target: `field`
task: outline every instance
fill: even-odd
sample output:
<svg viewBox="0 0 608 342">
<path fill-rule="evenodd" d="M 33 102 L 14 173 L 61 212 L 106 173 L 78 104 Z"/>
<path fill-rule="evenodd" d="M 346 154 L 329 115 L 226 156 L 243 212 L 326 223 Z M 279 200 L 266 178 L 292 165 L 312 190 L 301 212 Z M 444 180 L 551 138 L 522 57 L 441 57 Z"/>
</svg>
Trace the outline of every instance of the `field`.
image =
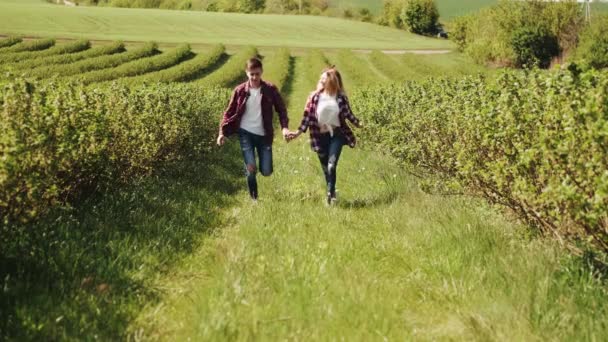
<svg viewBox="0 0 608 342">
<path fill-rule="evenodd" d="M 499 191 L 498 201 L 537 192 L 538 179 L 555 182 L 559 196 L 528 201 L 543 220 L 553 220 L 555 201 L 572 225 L 602 218 L 608 179 L 601 176 L 608 161 L 603 151 L 601 90 L 593 85 L 608 83 L 604 75 L 587 75 L 576 88 L 568 74 L 496 74 L 456 52 L 424 55 L 384 53 L 383 49 L 451 48 L 445 41 L 425 39 L 388 29 L 331 19 L 328 25 L 344 28 L 328 39 L 320 29 L 314 39 L 300 39 L 299 25 L 317 20 L 309 17 L 287 17 L 280 23 L 292 28 L 281 37 L 267 32 L 274 17 L 102 8 L 65 8 L 34 1 L 0 1 L 0 35 L 14 33 L 9 26 L 20 28 L 37 39 L 0 38 L 0 289 L 0 340 L 578 340 L 602 340 L 608 333 L 606 274 L 589 252 L 569 253 L 557 239 L 546 239 L 530 221 L 485 200 L 475 190 L 464 191 L 454 179 Z M 214 145 L 219 117 L 229 100 L 231 87 L 246 79 L 242 69 L 247 58 L 260 54 L 265 64 L 264 78 L 277 85 L 288 104 L 291 129 L 298 126 L 306 100 L 324 67 L 334 64 L 341 70 L 354 113 L 364 122 L 356 149 L 345 148 L 339 164 L 337 205 L 324 206 L 325 185 L 317 157 L 304 136 L 288 144 L 277 135 L 273 146 L 274 171 L 271 177 L 258 177 L 261 199 L 253 204 L 247 196 L 239 141 L 231 137 L 222 149 Z M 572 196 L 572 186 L 549 174 L 559 169 L 582 181 L 585 196 Z M 513 146 L 550 156 L 552 164 L 533 164 L 527 154 L 515 154 Z M 257 36 L 241 38 L 236 23 L 265 27 Z M 390 42 L 385 33 L 408 40 Z M 587 207 L 586 216 L 577 215 L 576 207 Z M 587 122 L 577 115 L 584 112 L 595 119 Z M 582 91 L 559 93 L 560 87 Z M 341 47 L 374 50 L 364 53 Z M 548 125 L 537 125 L 536 114 Z M 548 172 L 538 178 L 533 170 Z"/>
<path fill-rule="evenodd" d="M 217 44 L 269 46 L 336 48 L 402 49 L 449 49 L 454 46 L 448 41 L 420 37 L 398 30 L 371 24 L 331 18 L 305 16 L 253 15 L 203 12 L 138 9 L 126 9 L 102 7 L 80 7 L 72 8 L 44 3 L 38 0 L 1 0 L 0 5 L 1 20 L 0 31 L 4 34 L 16 34 L 30 36 L 38 36 L 43 31 L 45 36 L 51 36 L 63 38 L 83 38 L 99 40 L 155 41 L 161 43 Z M 301 27 L 307 28 L 304 32 Z"/>
</svg>

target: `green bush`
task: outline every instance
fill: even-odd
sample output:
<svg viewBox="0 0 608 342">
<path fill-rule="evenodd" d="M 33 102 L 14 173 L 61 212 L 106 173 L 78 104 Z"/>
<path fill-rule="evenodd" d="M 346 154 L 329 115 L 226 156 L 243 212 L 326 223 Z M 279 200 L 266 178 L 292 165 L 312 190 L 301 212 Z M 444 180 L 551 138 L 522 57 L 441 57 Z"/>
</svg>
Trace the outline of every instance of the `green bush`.
<svg viewBox="0 0 608 342">
<path fill-rule="evenodd" d="M 0 41 L 0 50 L 14 45 L 22 42 L 22 39 L 19 37 L 8 37 L 1 40 Z"/>
<path fill-rule="evenodd" d="M 159 82 L 165 83 L 174 82 L 184 82 L 196 79 L 207 72 L 225 55 L 225 47 L 219 44 L 210 51 L 208 53 L 200 54 L 189 60 L 181 63 L 171 68 L 145 74 L 135 77 L 129 77 L 121 81 L 130 84 L 138 84 L 146 82 L 150 83 Z"/>
<path fill-rule="evenodd" d="M 541 231 L 571 245 L 589 242 L 608 252 L 608 117 L 607 113 L 608 75 L 592 70 L 584 73 L 559 70 L 552 72 L 533 70 L 524 72 L 506 70 L 494 81 L 488 81 L 481 77 L 469 77 L 458 79 L 431 79 L 423 83 L 410 82 L 400 85 L 385 85 L 360 90 L 351 97 L 353 109 L 362 115 L 366 127 L 361 133 L 361 140 L 375 145 L 418 171 L 425 171 L 492 202 L 507 206 L 523 219 L 534 224 Z"/>
<path fill-rule="evenodd" d="M 149 174 L 157 163 L 194 154 L 199 154 L 210 148 L 217 129 L 216 116 L 228 100 L 229 92 L 221 89 L 208 89 L 187 84 L 155 85 L 130 88 L 117 84 L 106 87 L 86 88 L 82 85 L 59 82 L 35 83 L 19 80 L 4 86 L 0 98 L 2 109 L 0 116 L 0 225 L 4 225 L 3 234 L 11 227 L 11 223 L 34 220 L 52 207 L 78 197 L 83 191 L 120 184 L 137 176 Z"/>
<path fill-rule="evenodd" d="M 0 54 L 12 53 L 30 51 L 37 51 L 47 49 L 55 45 L 55 39 L 39 39 L 41 40 L 26 41 L 15 44 L 11 46 L 0 49 Z"/>
<path fill-rule="evenodd" d="M 404 25 L 410 32 L 418 34 L 434 34 L 437 32 L 437 28 L 439 16 L 439 12 L 434 1 L 435 0 L 408 0 L 400 15 L 402 21 Z"/>
<path fill-rule="evenodd" d="M 568 53 L 575 45 L 584 20 L 579 5 L 575 2 L 550 2 L 536 0 L 532 1 L 502 1 L 491 7 L 483 9 L 477 13 L 462 19 L 457 19 L 451 26 L 450 34 L 460 49 L 466 53 L 479 63 L 506 66 L 520 65 L 522 56 L 551 54 L 555 52 L 553 39 L 557 40 L 559 52 Z M 544 52 L 539 46 L 533 47 L 529 44 L 544 44 L 549 44 Z"/>
<path fill-rule="evenodd" d="M 263 78 L 269 81 L 275 85 L 279 91 L 283 90 L 286 84 L 290 74 L 291 62 L 292 62 L 289 49 L 285 48 L 282 48 L 269 57 L 264 58 L 264 73 Z"/>
<path fill-rule="evenodd" d="M 608 15 L 603 16 L 599 16 L 594 19 L 589 27 L 587 27 L 581 36 L 580 43 L 576 53 L 576 57 L 582 59 L 591 66 L 595 68 L 608 68 Z"/>
<path fill-rule="evenodd" d="M 77 62 L 85 59 L 114 54 L 125 51 L 123 42 L 113 42 L 112 44 L 97 47 L 76 53 L 64 54 L 55 56 L 39 57 L 9 64 L 2 65 L 2 69 L 9 70 L 16 72 L 20 72 L 24 70 L 30 70 L 39 67 L 46 67 L 59 64 L 68 64 Z"/>
<path fill-rule="evenodd" d="M 64 77 L 86 73 L 91 71 L 115 67 L 122 64 L 130 61 L 155 55 L 159 53 L 156 43 L 148 43 L 141 47 L 122 53 L 111 55 L 103 55 L 98 57 L 86 59 L 75 63 L 58 65 L 44 66 L 24 72 L 28 76 L 39 78 L 47 78 L 55 76 Z"/>
<path fill-rule="evenodd" d="M 88 49 L 90 46 L 90 42 L 87 40 L 79 40 L 74 42 L 61 45 L 57 45 L 53 47 L 44 50 L 38 51 L 31 51 L 8 53 L 4 54 L 0 54 L 0 64 L 9 63 L 20 61 L 23 61 L 28 59 L 39 58 L 58 55 L 67 54 L 78 52 Z"/>
<path fill-rule="evenodd" d="M 189 44 L 183 44 L 175 49 L 155 56 L 138 59 L 125 63 L 113 68 L 91 71 L 84 74 L 78 74 L 70 77 L 77 79 L 85 84 L 89 84 L 99 82 L 125 77 L 142 75 L 148 73 L 162 70 L 177 64 L 193 56 Z"/>
<path fill-rule="evenodd" d="M 549 67 L 552 58 L 556 56 L 560 53 L 557 37 L 551 34 L 548 29 L 541 26 L 535 26 L 531 27 L 522 27 L 514 31 L 511 40 L 511 45 L 515 54 L 515 65 L 518 67 L 526 66 L 531 67 L 535 66 L 543 68 Z"/>
<path fill-rule="evenodd" d="M 206 86 L 212 86 L 231 87 L 246 79 L 245 69 L 247 60 L 258 55 L 258 50 L 254 47 L 247 47 L 242 49 L 228 60 L 223 66 L 208 76 L 197 81 L 197 83 Z"/>
</svg>

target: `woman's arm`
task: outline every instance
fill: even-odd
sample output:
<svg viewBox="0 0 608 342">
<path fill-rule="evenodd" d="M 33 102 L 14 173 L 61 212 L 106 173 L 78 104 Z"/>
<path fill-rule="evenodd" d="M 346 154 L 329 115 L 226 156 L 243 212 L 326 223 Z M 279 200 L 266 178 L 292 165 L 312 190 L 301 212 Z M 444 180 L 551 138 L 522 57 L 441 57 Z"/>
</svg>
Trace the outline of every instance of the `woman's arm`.
<svg viewBox="0 0 608 342">
<path fill-rule="evenodd" d="M 343 101 L 342 105 L 340 109 L 342 115 L 347 119 L 353 123 L 355 127 L 360 128 L 361 128 L 360 120 L 353 114 L 350 106 L 349 101 L 346 95 L 342 95 Z"/>
</svg>

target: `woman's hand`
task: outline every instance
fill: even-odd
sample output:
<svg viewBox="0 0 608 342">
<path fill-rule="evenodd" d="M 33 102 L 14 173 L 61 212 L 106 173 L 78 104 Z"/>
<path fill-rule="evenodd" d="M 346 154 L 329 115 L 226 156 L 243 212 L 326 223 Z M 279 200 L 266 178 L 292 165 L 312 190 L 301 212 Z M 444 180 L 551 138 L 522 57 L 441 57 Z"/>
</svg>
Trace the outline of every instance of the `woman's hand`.
<svg viewBox="0 0 608 342">
<path fill-rule="evenodd" d="M 298 130 L 299 131 L 291 131 L 286 135 L 286 139 L 288 143 L 289 142 L 294 139 L 295 139 L 300 136 L 302 132 Z"/>
</svg>

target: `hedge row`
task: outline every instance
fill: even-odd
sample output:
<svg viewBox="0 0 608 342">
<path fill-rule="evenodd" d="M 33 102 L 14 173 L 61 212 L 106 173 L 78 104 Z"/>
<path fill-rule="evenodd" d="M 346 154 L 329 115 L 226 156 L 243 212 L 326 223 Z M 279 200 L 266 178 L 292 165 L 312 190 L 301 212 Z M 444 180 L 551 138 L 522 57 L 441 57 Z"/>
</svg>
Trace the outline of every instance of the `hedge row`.
<svg viewBox="0 0 608 342">
<path fill-rule="evenodd" d="M 193 56 L 189 44 L 184 44 L 175 49 L 153 57 L 137 59 L 131 62 L 120 65 L 114 68 L 94 71 L 81 75 L 73 76 L 85 84 L 100 82 L 117 79 L 123 77 L 137 76 L 152 72 L 163 70 L 179 63 Z"/>
<path fill-rule="evenodd" d="M 523 72 L 505 71 L 494 81 L 488 81 L 480 76 L 463 78 L 459 80 L 433 79 L 420 83 L 410 82 L 400 85 L 386 85 L 361 90 L 351 97 L 354 110 L 363 116 L 367 123 L 362 140 L 372 142 L 401 161 L 437 175 L 462 189 L 467 189 L 493 202 L 505 205 L 546 234 L 550 234 L 565 242 L 591 242 L 608 252 L 608 74 L 591 71 L 583 73 L 572 67 L 573 71 L 563 70 L 549 73 L 539 71 Z"/>
<path fill-rule="evenodd" d="M 27 41 L 23 42 L 7 47 L 0 49 L 0 54 L 20 52 L 29 51 L 37 51 L 47 49 L 55 45 L 55 39 L 41 39 L 39 40 Z"/>
<path fill-rule="evenodd" d="M 385 75 L 391 79 L 397 81 L 405 79 L 403 72 L 404 67 L 394 59 L 378 50 L 374 50 L 370 55 L 370 60 L 373 66 L 380 71 Z"/>
<path fill-rule="evenodd" d="M 198 78 L 208 72 L 225 54 L 225 48 L 222 44 L 218 44 L 207 53 L 197 55 L 197 56 L 187 61 L 181 63 L 173 67 L 155 72 L 149 73 L 135 77 L 126 78 L 122 81 L 128 84 L 140 84 L 146 82 L 150 83 L 159 82 L 163 83 L 174 82 L 187 82 Z"/>
<path fill-rule="evenodd" d="M 311 91 L 315 89 L 317 83 L 323 70 L 329 66 L 329 61 L 321 51 L 317 49 L 312 49 L 304 58 L 305 70 L 307 70 L 307 80 L 310 86 Z"/>
<path fill-rule="evenodd" d="M 1 40 L 0 41 L 0 49 L 3 49 L 14 45 L 22 42 L 22 38 L 18 37 L 8 37 Z"/>
<path fill-rule="evenodd" d="M 101 46 L 75 53 L 69 53 L 55 56 L 41 57 L 26 60 L 19 62 L 8 64 L 1 66 L 6 70 L 10 70 L 16 73 L 33 69 L 39 67 L 44 66 L 46 67 L 54 65 L 75 63 L 84 59 L 97 57 L 106 55 L 110 55 L 125 51 L 124 44 L 119 41 L 118 42 L 114 42 L 108 45 Z"/>
<path fill-rule="evenodd" d="M 158 54 L 157 45 L 154 43 L 148 43 L 143 46 L 134 50 L 112 55 L 103 55 L 98 57 L 85 59 L 75 63 L 60 65 L 54 65 L 47 67 L 40 67 L 26 72 L 26 75 L 38 78 L 47 78 L 55 76 L 63 77 L 81 74 L 96 70 L 112 68 L 127 62 L 138 59 L 151 56 Z"/>
<path fill-rule="evenodd" d="M 207 86 L 212 86 L 231 87 L 246 79 L 245 71 L 247 59 L 258 56 L 258 50 L 254 47 L 246 47 L 233 56 L 220 68 L 210 75 L 199 80 L 196 83 Z"/>
<path fill-rule="evenodd" d="M 2 110 L 0 114 L 0 225 L 8 229 L 15 223 L 36 219 L 50 208 L 75 198 L 85 189 L 91 190 L 101 185 L 113 185 L 150 172 L 160 162 L 192 154 L 197 155 L 211 147 L 216 129 L 216 116 L 228 100 L 229 92 L 221 89 L 208 89 L 188 84 L 158 84 L 131 88 L 117 84 L 106 87 L 94 87 L 58 82 L 34 83 L 18 80 L 4 86 L 0 99 Z"/>
<path fill-rule="evenodd" d="M 48 49 L 37 51 L 16 52 L 12 53 L 0 54 L 0 64 L 9 63 L 35 58 L 45 57 L 58 55 L 67 54 L 78 52 L 86 50 L 90 47 L 90 42 L 87 40 L 79 40 L 74 42 L 55 46 Z"/>
<path fill-rule="evenodd" d="M 263 78 L 269 81 L 275 85 L 280 91 L 284 89 L 290 74 L 291 66 L 291 58 L 290 54 L 289 49 L 285 48 L 281 48 L 271 56 L 264 58 L 264 74 Z"/>
</svg>

